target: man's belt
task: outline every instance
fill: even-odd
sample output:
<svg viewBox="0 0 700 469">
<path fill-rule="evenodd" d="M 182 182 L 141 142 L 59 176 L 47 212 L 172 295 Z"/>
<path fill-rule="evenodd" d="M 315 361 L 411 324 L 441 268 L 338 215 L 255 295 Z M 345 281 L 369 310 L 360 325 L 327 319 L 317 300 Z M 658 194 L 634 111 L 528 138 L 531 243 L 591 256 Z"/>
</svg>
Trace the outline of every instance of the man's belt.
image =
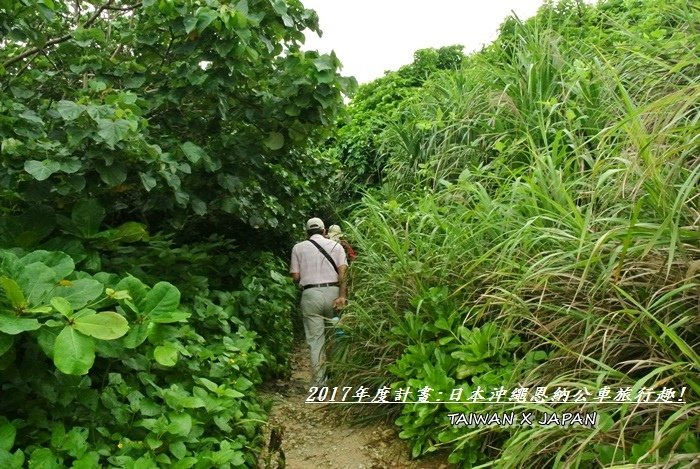
<svg viewBox="0 0 700 469">
<path fill-rule="evenodd" d="M 340 284 L 337 282 L 331 282 L 331 283 L 311 284 L 302 286 L 302 290 L 305 290 L 311 288 L 324 287 L 337 286 Z"/>
</svg>

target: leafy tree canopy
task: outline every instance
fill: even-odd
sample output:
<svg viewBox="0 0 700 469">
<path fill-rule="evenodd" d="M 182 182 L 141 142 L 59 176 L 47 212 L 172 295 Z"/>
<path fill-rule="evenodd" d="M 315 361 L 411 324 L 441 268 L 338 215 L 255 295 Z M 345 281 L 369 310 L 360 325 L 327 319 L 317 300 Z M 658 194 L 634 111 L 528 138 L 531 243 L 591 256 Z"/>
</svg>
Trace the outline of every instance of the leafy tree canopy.
<svg viewBox="0 0 700 469">
<path fill-rule="evenodd" d="M 401 105 L 418 91 L 429 77 L 440 71 L 458 69 L 465 58 L 462 45 L 453 45 L 435 49 L 422 49 L 414 52 L 414 61 L 396 71 L 388 72 L 382 77 L 359 87 L 348 109 L 344 120 L 340 122 L 336 138 L 331 148 L 335 152 L 343 167 L 344 181 L 341 188 L 350 196 L 364 186 L 379 183 L 385 162 L 385 158 L 379 145 L 379 134 L 397 118 L 397 112 Z"/>
<path fill-rule="evenodd" d="M 331 123 L 353 81 L 339 76 L 337 57 L 300 50 L 305 30 L 318 31 L 317 15 L 296 0 L 107 0 L 103 1 L 5 0 L 0 2 L 0 131 L 3 171 L 0 182 L 5 211 L 17 211 L 35 203 L 68 210 L 80 199 L 93 196 L 107 209 L 107 221 L 140 220 L 153 229 L 176 228 L 186 232 L 195 228 L 217 231 L 238 227 L 269 228 L 305 213 L 316 189 L 314 183 L 333 169 L 329 162 L 308 156 L 310 145 L 323 136 L 324 128 Z"/>
</svg>

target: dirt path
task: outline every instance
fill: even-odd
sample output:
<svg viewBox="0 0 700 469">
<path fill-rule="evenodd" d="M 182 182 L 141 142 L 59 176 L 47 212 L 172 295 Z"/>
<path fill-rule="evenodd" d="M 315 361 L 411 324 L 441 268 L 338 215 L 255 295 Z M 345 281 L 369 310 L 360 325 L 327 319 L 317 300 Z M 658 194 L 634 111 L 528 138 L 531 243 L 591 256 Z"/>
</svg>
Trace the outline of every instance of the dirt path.
<svg viewBox="0 0 700 469">
<path fill-rule="evenodd" d="M 290 380 L 271 384 L 263 394 L 274 402 L 265 437 L 268 444 L 261 456 L 260 467 L 270 469 L 444 469 L 450 467 L 443 458 L 432 458 L 428 460 L 412 461 L 408 459 L 410 453 L 405 443 L 398 438 L 397 430 L 388 425 L 374 423 L 370 426 L 352 426 L 341 421 L 339 415 L 331 410 L 329 405 L 307 404 L 309 372 L 308 354 L 304 345 L 299 345 L 294 353 L 293 374 Z"/>
</svg>

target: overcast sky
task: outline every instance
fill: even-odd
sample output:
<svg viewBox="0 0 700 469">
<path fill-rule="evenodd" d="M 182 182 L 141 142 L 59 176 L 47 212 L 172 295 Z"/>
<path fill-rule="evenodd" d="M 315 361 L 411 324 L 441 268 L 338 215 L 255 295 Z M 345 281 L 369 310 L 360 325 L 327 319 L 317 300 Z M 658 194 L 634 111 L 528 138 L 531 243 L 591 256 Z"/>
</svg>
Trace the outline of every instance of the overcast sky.
<svg viewBox="0 0 700 469">
<path fill-rule="evenodd" d="M 414 53 L 417 49 L 432 47 L 436 48 L 456 44 L 464 44 L 466 52 L 476 51 L 496 38 L 499 25 L 513 10 L 522 20 L 532 16 L 543 2 L 538 0 L 301 0 L 305 7 L 313 9 L 318 13 L 320 26 L 323 33 L 322 39 L 312 33 L 307 34 L 306 48 L 328 53 L 333 49 L 343 64 L 342 75 L 355 76 L 360 83 L 368 82 L 383 75 L 385 70 L 396 70 L 401 66 L 412 62 Z"/>
</svg>

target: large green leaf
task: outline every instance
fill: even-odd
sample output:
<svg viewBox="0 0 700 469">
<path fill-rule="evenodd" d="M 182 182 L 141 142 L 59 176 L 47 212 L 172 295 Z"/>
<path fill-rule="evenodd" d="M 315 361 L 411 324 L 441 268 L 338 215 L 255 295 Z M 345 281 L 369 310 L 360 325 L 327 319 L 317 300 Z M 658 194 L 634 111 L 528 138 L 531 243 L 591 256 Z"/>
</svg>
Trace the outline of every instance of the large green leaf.
<svg viewBox="0 0 700 469">
<path fill-rule="evenodd" d="M 53 359 L 53 355 L 55 342 L 58 335 L 63 328 L 59 329 L 58 325 L 62 325 L 63 324 L 57 321 L 53 323 L 48 320 L 45 326 L 40 328 L 36 333 L 37 342 L 47 357 Z M 56 324 L 56 327 L 45 327 L 51 324 Z"/>
<path fill-rule="evenodd" d="M 24 464 L 25 460 L 24 453 L 20 450 L 15 451 L 15 453 L 11 453 L 7 451 L 0 449 L 0 466 L 4 469 L 22 469 L 26 466 Z"/>
<path fill-rule="evenodd" d="M 182 413 L 170 412 L 169 417 L 170 423 L 167 428 L 167 431 L 172 434 L 182 436 L 187 436 L 190 432 L 192 428 L 192 420 L 191 416 L 187 413 Z"/>
<path fill-rule="evenodd" d="M 74 320 L 74 328 L 83 334 L 103 340 L 112 340 L 121 337 L 127 333 L 129 326 L 126 318 L 116 312 L 106 311 L 79 317 Z"/>
<path fill-rule="evenodd" d="M 212 21 L 219 17 L 218 12 L 209 8 L 200 8 L 198 12 L 197 30 L 201 33 L 203 31 L 210 25 Z"/>
<path fill-rule="evenodd" d="M 136 324 L 132 326 L 126 336 L 122 340 L 125 348 L 131 349 L 135 348 L 142 344 L 148 337 L 150 324 L 146 323 L 147 324 Z"/>
<path fill-rule="evenodd" d="M 77 239 L 57 236 L 52 238 L 41 245 L 41 248 L 50 251 L 61 251 L 69 255 L 74 262 L 80 262 L 86 258 L 86 251 L 81 241 Z"/>
<path fill-rule="evenodd" d="M 63 161 L 59 164 L 61 164 L 61 171 L 68 174 L 73 174 L 80 170 L 82 167 L 81 161 L 76 159 L 71 160 Z M 75 184 L 71 182 L 70 186 L 74 186 Z M 76 181 L 76 179 L 71 179 L 71 181 Z M 80 176 L 75 176 L 78 177 Z"/>
<path fill-rule="evenodd" d="M 96 199 L 87 199 L 78 201 L 73 208 L 71 216 L 71 219 L 73 223 L 84 236 L 89 237 L 94 236 L 99 230 L 101 223 L 105 216 L 105 210 Z"/>
<path fill-rule="evenodd" d="M 65 298 L 72 306 L 76 310 L 81 309 L 100 296 L 104 289 L 104 285 L 98 281 L 88 278 L 84 278 L 67 282 L 65 285 L 56 286 L 51 293 L 54 296 L 59 296 Z"/>
<path fill-rule="evenodd" d="M 84 106 L 76 104 L 75 102 L 66 100 L 60 100 L 56 105 L 56 109 L 63 119 L 67 121 L 71 121 L 77 119 L 84 110 Z"/>
<path fill-rule="evenodd" d="M 0 274 L 8 275 L 12 277 L 18 272 L 20 266 L 18 257 L 10 251 L 6 250 L 0 250 Z"/>
<path fill-rule="evenodd" d="M 5 277 L 0 277 L 0 285 L 3 289 L 13 308 L 24 308 L 26 305 L 26 300 L 22 291 L 20 287 L 15 280 Z"/>
<path fill-rule="evenodd" d="M 144 240 L 148 238 L 148 232 L 144 224 L 135 222 L 126 222 L 115 229 L 113 236 L 109 239 L 114 242 L 123 242 L 130 243 Z"/>
<path fill-rule="evenodd" d="M 62 297 L 54 297 L 49 301 L 55 310 L 67 317 L 71 317 L 73 313 L 73 309 L 69 301 Z"/>
<path fill-rule="evenodd" d="M 102 181 L 109 186 L 116 186 L 123 183 L 126 180 L 127 174 L 126 168 L 120 163 L 115 163 L 110 165 L 100 164 L 96 164 L 95 167 Z"/>
<path fill-rule="evenodd" d="M 207 205 L 202 200 L 197 198 L 193 198 L 191 201 L 191 206 L 194 212 L 198 215 L 202 216 L 206 214 L 207 212 Z"/>
<path fill-rule="evenodd" d="M 284 137 L 281 133 L 277 132 L 271 132 L 267 138 L 263 140 L 264 145 L 271 150 L 277 150 L 281 149 L 284 145 Z"/>
<path fill-rule="evenodd" d="M 157 183 L 156 179 L 152 176 L 150 174 L 144 173 L 139 173 L 139 176 L 142 182 L 144 188 L 149 192 L 154 188 L 156 187 Z"/>
<path fill-rule="evenodd" d="M 169 448 L 170 452 L 179 460 L 182 460 L 186 456 L 187 452 L 186 445 L 181 441 L 177 441 L 179 442 L 170 443 Z"/>
<path fill-rule="evenodd" d="M 92 469 L 100 466 L 99 462 L 100 458 L 100 454 L 94 451 L 89 451 L 79 458 L 74 461 L 71 469 Z"/>
<path fill-rule="evenodd" d="M 132 276 L 128 276 L 118 282 L 114 289 L 118 291 L 124 290 L 128 291 L 129 295 L 133 300 L 138 310 L 142 312 L 142 307 L 148 292 L 147 287 L 142 281 Z"/>
<path fill-rule="evenodd" d="M 115 144 L 124 139 L 128 133 L 130 128 L 130 124 L 129 121 L 122 119 L 113 120 L 107 119 L 97 119 L 98 125 L 98 134 L 110 148 L 114 148 Z"/>
<path fill-rule="evenodd" d="M 64 434 L 57 445 L 51 445 L 67 452 L 71 456 L 78 458 L 82 457 L 88 449 L 88 444 L 87 439 L 89 432 L 87 428 L 78 427 L 74 427 Z"/>
<path fill-rule="evenodd" d="M 31 455 L 28 468 L 37 469 L 62 469 L 64 466 L 60 464 L 56 455 L 48 448 L 38 448 L 33 451 Z"/>
<path fill-rule="evenodd" d="M 52 252 L 43 250 L 34 250 L 20 259 L 20 264 L 25 266 L 36 262 L 40 262 L 50 268 L 55 272 L 55 276 L 56 280 L 68 277 L 75 270 L 75 265 L 73 259 L 68 255 L 63 252 L 56 251 Z"/>
<path fill-rule="evenodd" d="M 185 27 L 185 32 L 188 33 L 188 34 L 194 30 L 197 24 L 198 18 L 195 16 L 190 16 L 185 18 L 184 17 L 183 23 Z"/>
<path fill-rule="evenodd" d="M 178 289 L 168 282 L 159 282 L 150 290 L 138 305 L 140 311 L 143 316 L 148 316 L 152 321 L 163 317 L 170 313 L 177 311 L 180 299 L 180 293 Z"/>
<path fill-rule="evenodd" d="M 0 332 L 12 335 L 16 335 L 23 332 L 36 330 L 40 328 L 41 324 L 36 319 L 30 318 L 23 318 L 10 315 L 7 315 L 0 313 Z"/>
<path fill-rule="evenodd" d="M 173 311 L 168 313 L 162 313 L 155 316 L 150 316 L 149 318 L 153 323 L 157 323 L 164 324 L 177 322 L 182 321 L 189 318 L 192 314 L 182 311 Z"/>
<path fill-rule="evenodd" d="M 206 153 L 202 148 L 195 144 L 189 141 L 188 141 L 183 144 L 180 147 L 187 158 L 191 163 L 195 164 L 201 160 L 201 159 L 206 157 Z"/>
<path fill-rule="evenodd" d="M 30 306 L 43 305 L 48 298 L 54 286 L 60 279 L 54 270 L 40 262 L 35 262 L 25 266 L 21 270 L 16 278 L 17 282 L 21 287 Z"/>
<path fill-rule="evenodd" d="M 5 423 L 0 423 L 0 450 L 9 451 L 13 446 L 15 441 L 16 433 L 16 429 L 11 423 L 7 422 Z"/>
<path fill-rule="evenodd" d="M 40 161 L 34 160 L 27 160 L 24 165 L 25 171 L 34 177 L 37 181 L 43 181 L 49 178 L 53 174 L 57 172 L 61 169 L 61 164 L 55 161 L 47 160 Z"/>
<path fill-rule="evenodd" d="M 87 373 L 94 363 L 95 355 L 95 343 L 93 339 L 84 335 L 73 328 L 74 327 L 67 326 L 57 335 L 54 345 L 53 361 L 56 366 L 63 373 L 71 375 L 83 375 Z"/>
<path fill-rule="evenodd" d="M 323 55 L 313 60 L 315 66 L 317 71 L 321 72 L 322 71 L 334 71 L 336 68 L 336 61 L 333 56 L 327 55 Z"/>
<path fill-rule="evenodd" d="M 173 366 L 177 363 L 178 359 L 178 350 L 171 345 L 166 344 L 166 345 L 157 346 L 154 350 L 154 357 L 158 363 L 164 366 Z"/>
</svg>

